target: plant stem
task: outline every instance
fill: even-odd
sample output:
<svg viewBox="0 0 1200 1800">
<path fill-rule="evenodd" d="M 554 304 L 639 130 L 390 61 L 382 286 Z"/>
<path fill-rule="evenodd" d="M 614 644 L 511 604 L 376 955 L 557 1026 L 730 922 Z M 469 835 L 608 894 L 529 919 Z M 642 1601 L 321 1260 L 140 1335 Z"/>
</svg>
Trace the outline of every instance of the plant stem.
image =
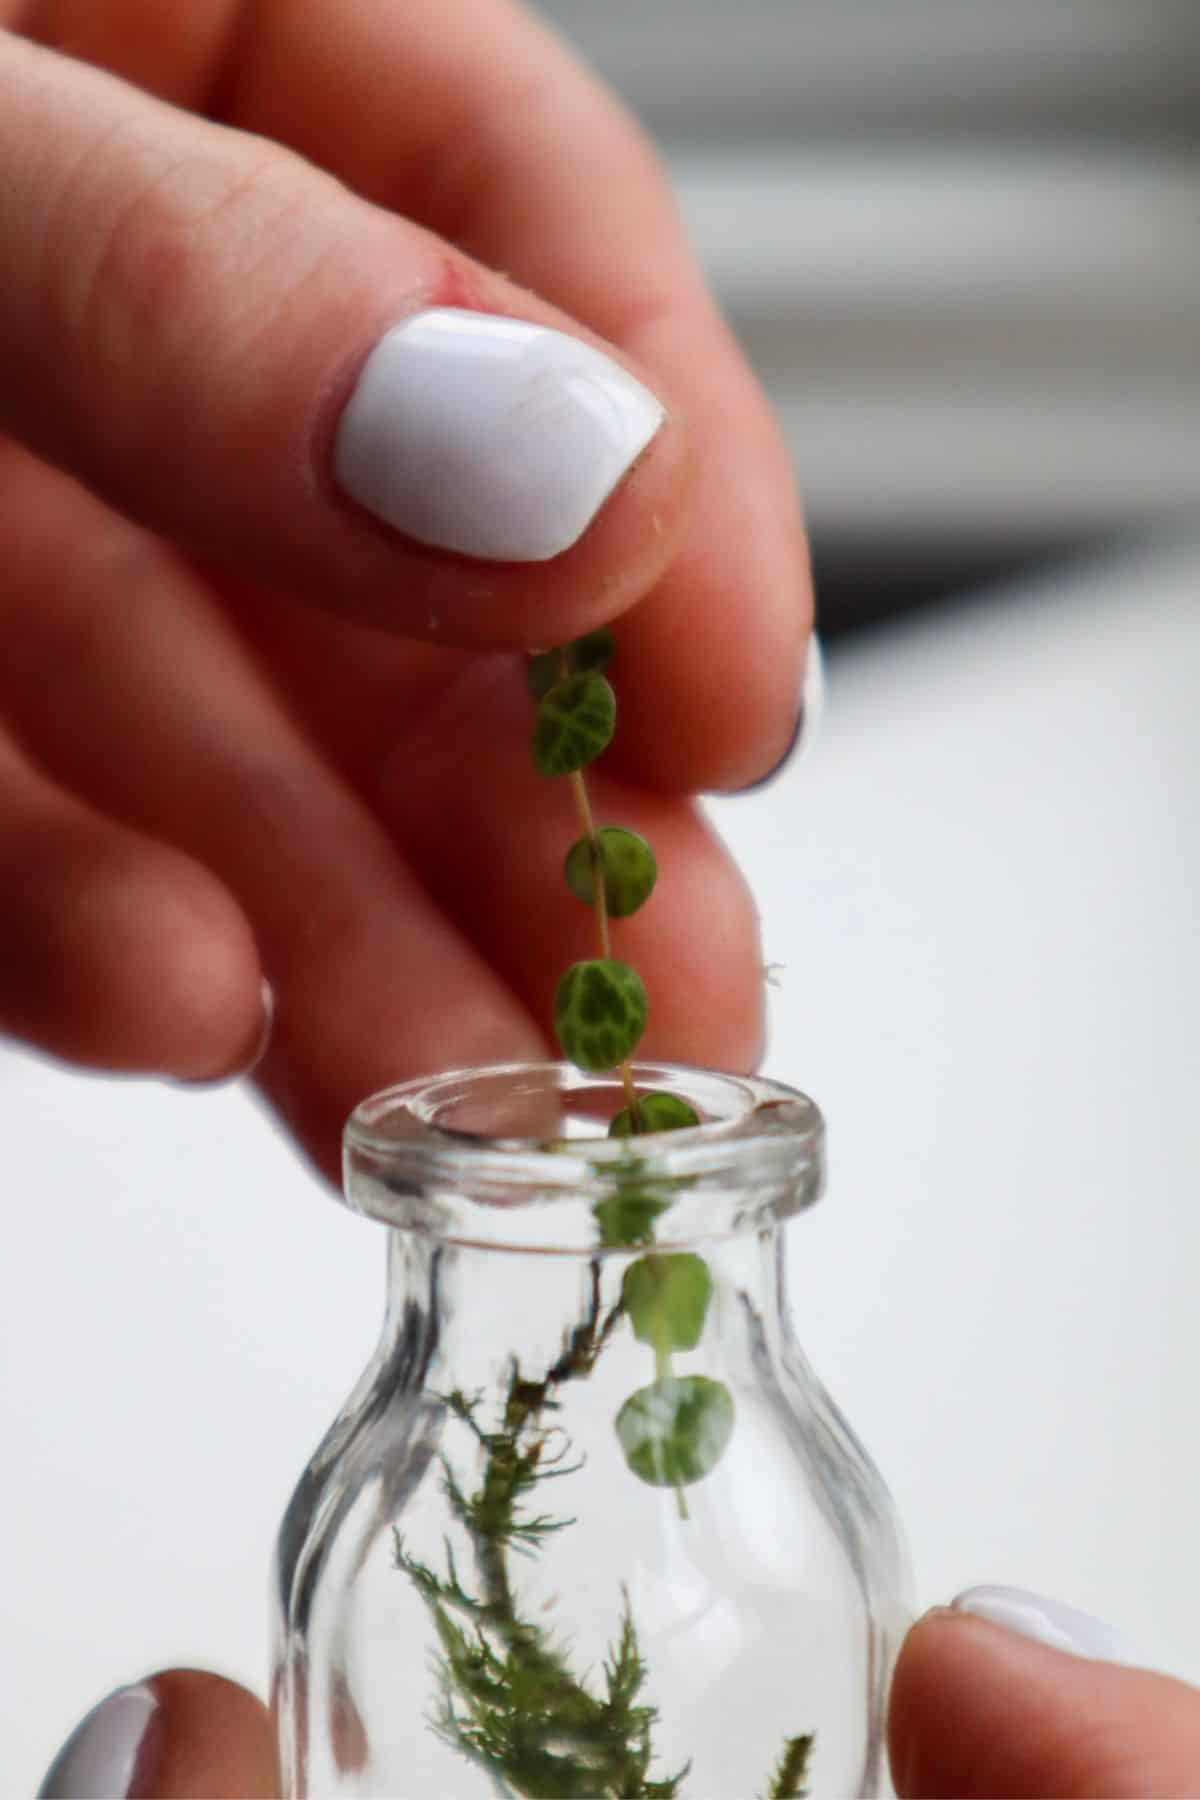
<svg viewBox="0 0 1200 1800">
<path fill-rule="evenodd" d="M 577 770 L 569 778 L 581 824 L 589 845 L 593 883 L 594 905 L 600 954 L 606 960 L 611 957 L 611 942 L 604 876 L 603 857 L 583 773 Z M 644 1127 L 631 1067 L 627 1058 L 618 1065 L 634 1133 L 643 1132 Z"/>
<path fill-rule="evenodd" d="M 583 772 L 578 770 L 570 774 L 569 780 L 584 833 L 588 841 L 592 868 L 594 905 L 601 956 L 607 960 L 612 955 L 602 855 Z"/>
<path fill-rule="evenodd" d="M 660 1343 L 656 1343 L 653 1351 L 656 1383 L 673 1378 L 673 1366 L 671 1352 Z M 689 1520 L 690 1516 L 682 1483 L 676 1483 L 675 1491 L 678 1515 L 683 1522 Z"/>
<path fill-rule="evenodd" d="M 592 871 L 594 902 L 600 955 L 603 960 L 611 959 L 611 943 L 604 877 L 603 856 L 586 785 L 582 770 L 577 770 L 568 775 L 583 831 L 588 842 Z M 618 1066 L 630 1115 L 632 1132 L 639 1135 L 645 1128 L 628 1059 L 623 1059 Z M 570 662 L 565 648 L 559 650 L 557 658 L 559 678 L 565 680 L 570 676 Z"/>
</svg>

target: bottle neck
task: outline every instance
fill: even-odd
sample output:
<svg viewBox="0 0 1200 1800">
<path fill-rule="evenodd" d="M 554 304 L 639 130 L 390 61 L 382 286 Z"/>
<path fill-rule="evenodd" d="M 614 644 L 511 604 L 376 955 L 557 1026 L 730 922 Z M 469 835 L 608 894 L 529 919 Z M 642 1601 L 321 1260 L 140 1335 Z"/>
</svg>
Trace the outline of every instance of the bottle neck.
<svg viewBox="0 0 1200 1800">
<path fill-rule="evenodd" d="M 514 1366 L 524 1378 L 540 1379 L 575 1351 L 579 1365 L 633 1355 L 645 1366 L 645 1379 L 664 1372 L 664 1364 L 695 1331 L 693 1349 L 703 1352 L 705 1363 L 738 1364 L 779 1343 L 786 1328 L 786 1268 L 781 1225 L 681 1251 L 656 1253 L 652 1246 L 594 1257 L 509 1250 L 446 1243 L 400 1229 L 389 1232 L 387 1309 L 381 1350 L 394 1384 L 440 1392 L 492 1392 Z"/>
</svg>

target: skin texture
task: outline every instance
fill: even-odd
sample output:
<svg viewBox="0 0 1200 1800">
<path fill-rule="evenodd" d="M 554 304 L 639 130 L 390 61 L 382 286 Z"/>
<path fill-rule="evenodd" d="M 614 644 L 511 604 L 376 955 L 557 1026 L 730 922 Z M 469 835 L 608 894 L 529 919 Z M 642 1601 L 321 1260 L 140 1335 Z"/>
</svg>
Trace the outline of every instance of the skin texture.
<svg viewBox="0 0 1200 1800">
<path fill-rule="evenodd" d="M 1165 1676 L 1068 1655 L 949 1609 L 938 1609 L 914 1626 L 902 1650 L 893 1682 L 889 1738 L 893 1779 L 900 1795 L 936 1800 L 946 1797 L 1067 1797 L 1078 1800 L 1200 1795 L 1200 1692 Z"/>
<path fill-rule="evenodd" d="M 794 727 L 812 611 L 806 557 L 789 465 L 764 400 L 703 287 L 653 153 L 620 107 L 531 14 L 498 0 L 436 0 L 382 8 L 367 0 L 193 0 L 186 8 L 133 0 L 0 3 L 0 441 L 0 629 L 0 932 L 0 1030 L 79 1064 L 207 1081 L 242 1067 L 261 1033 L 261 976 L 276 989 L 275 1027 L 257 1079 L 304 1151 L 333 1178 L 343 1116 L 368 1090 L 437 1068 L 546 1052 L 554 974 L 582 950 L 587 920 L 560 883 L 559 861 L 576 828 L 565 787 L 537 783 L 523 763 L 529 720 L 519 653 L 616 621 L 619 731 L 594 777 L 601 814 L 650 834 L 670 893 L 622 932 L 652 998 L 644 1053 L 742 1069 L 758 1057 L 762 1027 L 761 961 L 751 897 L 691 804 L 695 792 L 746 785 L 775 765 Z M 427 304 L 467 306 L 542 321 L 606 345 L 664 400 L 669 420 L 575 546 L 544 566 L 481 563 L 412 545 L 339 495 L 328 470 L 332 431 L 357 369 L 384 328 Z"/>
</svg>

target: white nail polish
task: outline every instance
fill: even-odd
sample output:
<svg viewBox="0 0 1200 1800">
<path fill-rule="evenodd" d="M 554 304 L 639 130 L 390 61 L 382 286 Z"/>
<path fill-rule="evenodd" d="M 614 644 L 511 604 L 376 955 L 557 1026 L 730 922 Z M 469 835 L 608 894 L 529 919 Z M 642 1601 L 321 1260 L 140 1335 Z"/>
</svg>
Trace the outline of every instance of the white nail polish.
<svg viewBox="0 0 1200 1800">
<path fill-rule="evenodd" d="M 94 1708 L 84 1719 L 59 1752 L 38 1791 L 37 1800 L 124 1800 L 133 1790 L 139 1756 L 159 1703 L 148 1685 L 120 1687 Z"/>
<path fill-rule="evenodd" d="M 608 356 L 566 333 L 518 320 L 446 307 L 421 312 L 389 331 L 370 353 L 339 423 L 334 450 L 334 476 L 347 495 L 419 543 L 489 560 L 523 562 L 547 561 L 577 542 L 617 483 L 658 432 L 666 414 L 656 397 Z"/>
<path fill-rule="evenodd" d="M 802 691 L 801 729 L 796 748 L 798 758 L 810 750 L 817 737 L 825 708 L 826 692 L 823 654 L 820 640 L 815 631 L 810 638 L 807 650 Z"/>
<path fill-rule="evenodd" d="M 1121 1663 L 1141 1662 L 1128 1639 L 1095 1617 L 1058 1601 L 1019 1588 L 995 1585 L 973 1587 L 954 1599 L 952 1608 L 1003 1627 L 1038 1642 L 1088 1658 Z"/>
<path fill-rule="evenodd" d="M 276 1009 L 275 989 L 267 978 L 263 977 L 260 983 L 260 995 L 262 1011 L 261 1029 L 257 1043 L 247 1064 L 240 1073 L 244 1077 L 248 1076 L 258 1067 L 270 1045 L 273 1032 Z"/>
</svg>

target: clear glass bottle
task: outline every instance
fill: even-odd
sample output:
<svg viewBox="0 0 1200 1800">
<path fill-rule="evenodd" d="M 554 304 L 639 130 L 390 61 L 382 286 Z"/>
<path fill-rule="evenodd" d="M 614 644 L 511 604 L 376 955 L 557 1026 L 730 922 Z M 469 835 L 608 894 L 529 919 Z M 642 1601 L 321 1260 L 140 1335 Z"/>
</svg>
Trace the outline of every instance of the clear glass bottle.
<svg viewBox="0 0 1200 1800">
<path fill-rule="evenodd" d="M 821 1191 L 824 1125 L 812 1101 L 774 1083 L 651 1064 L 636 1068 L 637 1088 L 684 1096 L 702 1118 L 698 1127 L 618 1139 L 604 1134 L 623 1097 L 618 1079 L 546 1064 L 467 1071 L 397 1087 L 360 1105 L 346 1129 L 346 1202 L 388 1226 L 389 1291 L 384 1329 L 373 1360 L 303 1476 L 282 1523 L 273 1582 L 276 1646 L 274 1691 L 285 1796 L 677 1796 L 700 1800 L 880 1791 L 886 1682 L 907 1614 L 907 1562 L 884 1484 L 808 1368 L 788 1321 L 784 1225 Z"/>
</svg>

